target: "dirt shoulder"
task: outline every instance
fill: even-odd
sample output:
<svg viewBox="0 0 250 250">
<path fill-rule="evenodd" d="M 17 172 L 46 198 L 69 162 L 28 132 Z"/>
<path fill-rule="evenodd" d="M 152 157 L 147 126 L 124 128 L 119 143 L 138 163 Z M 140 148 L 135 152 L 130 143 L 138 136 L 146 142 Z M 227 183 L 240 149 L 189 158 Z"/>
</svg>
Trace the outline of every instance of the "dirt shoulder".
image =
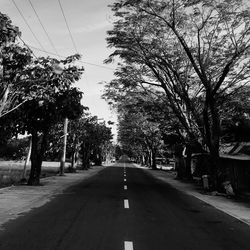
<svg viewBox="0 0 250 250">
<path fill-rule="evenodd" d="M 179 180 L 176 180 L 174 174 L 170 172 L 158 170 L 156 171 L 146 168 L 142 168 L 156 178 L 160 180 L 169 184 L 176 189 L 189 195 L 191 195 L 216 208 L 249 225 L 250 227 L 250 202 L 243 200 L 238 200 L 231 198 L 231 199 L 227 197 L 218 195 L 213 195 L 208 193 L 204 193 L 201 188 L 197 187 L 194 183 L 183 182 Z M 141 168 L 138 164 L 133 164 L 137 167 Z"/>
<path fill-rule="evenodd" d="M 11 219 L 15 219 L 22 214 L 27 212 L 34 208 L 39 207 L 45 204 L 51 200 L 55 196 L 63 192 L 67 188 L 80 182 L 85 179 L 89 178 L 105 168 L 106 167 L 100 166 L 95 166 L 88 170 L 83 171 L 79 171 L 76 173 L 68 173 L 63 176 L 58 175 L 45 178 L 41 179 L 41 186 L 32 186 L 22 185 L 12 186 L 0 189 L 0 227 L 5 223 Z"/>
</svg>

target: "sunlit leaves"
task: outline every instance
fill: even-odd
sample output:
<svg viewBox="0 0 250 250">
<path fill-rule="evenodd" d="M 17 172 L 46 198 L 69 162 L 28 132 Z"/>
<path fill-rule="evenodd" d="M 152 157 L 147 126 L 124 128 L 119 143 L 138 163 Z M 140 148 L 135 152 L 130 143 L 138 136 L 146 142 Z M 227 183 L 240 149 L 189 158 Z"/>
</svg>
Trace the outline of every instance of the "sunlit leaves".
<svg viewBox="0 0 250 250">
<path fill-rule="evenodd" d="M 0 71 L 1 69 L 0 78 L 0 116 L 7 112 L 18 104 L 17 99 L 17 95 L 21 90 L 17 84 L 17 80 L 20 76 L 25 68 L 32 60 L 31 53 L 29 49 L 19 46 L 16 42 L 16 38 L 21 35 L 18 28 L 14 26 L 8 16 L 0 13 Z"/>
</svg>

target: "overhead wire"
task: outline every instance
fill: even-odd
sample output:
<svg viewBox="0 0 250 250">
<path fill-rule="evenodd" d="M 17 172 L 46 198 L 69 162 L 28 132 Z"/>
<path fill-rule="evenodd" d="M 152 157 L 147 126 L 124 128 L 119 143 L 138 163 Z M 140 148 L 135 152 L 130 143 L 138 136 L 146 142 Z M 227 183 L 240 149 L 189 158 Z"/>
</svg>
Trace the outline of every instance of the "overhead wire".
<svg viewBox="0 0 250 250">
<path fill-rule="evenodd" d="M 47 31 L 42 23 L 42 22 L 34 6 L 31 1 L 32 0 L 28 0 L 38 20 L 46 35 L 52 47 L 56 53 L 57 56 L 59 56 L 58 52 Z"/>
<path fill-rule="evenodd" d="M 31 52 L 34 56 L 36 58 L 38 58 L 30 47 L 31 46 L 28 46 L 26 42 L 20 37 L 22 36 L 19 36 L 19 38 L 23 43 Z"/>
<path fill-rule="evenodd" d="M 37 57 L 32 50 L 33 49 L 43 52 L 49 55 L 57 56 L 62 58 L 66 58 L 66 56 L 63 56 L 59 54 L 55 47 L 42 22 L 37 12 L 34 7 L 34 6 L 30 0 L 28 0 L 39 21 L 39 22 L 43 29 L 47 37 L 56 53 L 50 52 L 45 49 L 37 37 L 28 23 L 22 12 L 15 2 L 15 0 L 12 0 L 12 1 L 15 6 L 26 24 L 29 28 L 32 34 L 37 41 L 41 48 L 41 49 L 38 48 L 34 46 L 28 45 L 19 35 L 19 39 L 23 42 L 24 45 L 30 49 L 35 57 L 37 58 Z M 64 19 L 71 38 L 74 48 L 76 51 L 77 52 L 78 51 L 72 35 L 72 33 L 70 29 L 62 6 L 60 0 L 58 0 Z M 92 63 L 80 60 L 78 61 L 81 62 L 81 63 L 93 66 L 110 70 L 116 70 L 113 68 L 107 67 L 105 66 Z"/>
<path fill-rule="evenodd" d="M 25 23 L 28 27 L 33 36 L 41 48 L 42 50 L 46 50 L 45 49 L 37 37 L 35 33 L 34 33 L 27 20 L 18 6 L 14 0 L 12 0 L 13 3 L 16 8 L 21 16 Z"/>
<path fill-rule="evenodd" d="M 69 27 L 67 19 L 62 5 L 60 0 L 58 0 L 59 5 L 64 19 L 66 26 L 68 30 L 69 35 L 71 39 L 73 46 L 76 52 L 77 54 L 78 52 L 78 50 L 72 34 L 70 27 Z M 84 75 L 85 77 L 85 79 L 88 85 L 88 81 L 86 71 Z"/>
<path fill-rule="evenodd" d="M 116 69 L 112 68 L 96 64 L 88 62 L 81 60 L 78 61 L 81 62 L 81 63 L 97 67 L 106 69 L 110 70 L 114 70 Z M 27 45 L 31 48 L 51 55 L 57 55 L 57 56 L 62 58 L 66 58 L 66 56 L 64 56 L 50 52 L 46 51 L 47 50 L 42 50 L 36 47 L 29 45 Z"/>
<path fill-rule="evenodd" d="M 28 27 L 33 36 L 39 45 L 41 49 L 35 47 L 27 44 L 19 35 L 19 38 L 28 49 L 30 49 L 31 53 L 37 58 L 37 57 L 31 48 L 45 53 L 49 55 L 55 55 L 62 58 L 66 58 L 65 56 L 59 55 L 59 54 L 52 40 L 49 35 L 40 18 L 34 6 L 31 1 L 32 0 L 28 0 L 30 5 L 34 12 L 42 28 L 48 39 L 48 40 L 52 47 L 55 52 L 56 53 L 53 53 L 46 51 L 44 47 L 39 40 L 35 33 L 34 33 L 27 20 L 20 9 L 17 5 L 15 1 L 16 0 L 12 0 L 13 3 L 24 21 Z M 74 48 L 76 52 L 78 54 L 78 50 L 75 42 L 69 25 L 66 16 L 62 5 L 60 0 L 58 0 L 59 5 L 67 28 Z M 97 67 L 114 71 L 115 69 L 108 67 L 88 62 L 80 60 L 78 62 L 89 65 Z M 87 77 L 86 80 L 88 82 Z M 86 73 L 85 76 L 86 78 Z"/>
<path fill-rule="evenodd" d="M 65 23 L 69 33 L 73 46 L 76 52 L 77 54 L 78 52 L 77 47 L 75 41 L 74 41 L 72 33 L 68 24 L 66 16 L 64 11 L 60 0 L 58 0 L 59 5 L 64 19 Z"/>
</svg>

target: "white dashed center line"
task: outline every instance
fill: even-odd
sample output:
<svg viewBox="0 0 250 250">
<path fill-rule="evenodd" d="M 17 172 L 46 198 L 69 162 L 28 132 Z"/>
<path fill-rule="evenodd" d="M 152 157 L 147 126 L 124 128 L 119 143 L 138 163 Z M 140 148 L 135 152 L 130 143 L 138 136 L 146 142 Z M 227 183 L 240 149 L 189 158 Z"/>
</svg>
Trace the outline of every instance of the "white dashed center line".
<svg viewBox="0 0 250 250">
<path fill-rule="evenodd" d="M 124 250 L 133 250 L 133 242 L 131 241 L 125 241 L 124 244 Z"/>
<path fill-rule="evenodd" d="M 129 202 L 126 198 L 124 201 L 124 207 L 125 209 L 129 209 Z"/>
<path fill-rule="evenodd" d="M 124 241 L 124 250 L 131 250 L 135 249 L 133 247 L 133 242 L 131 241 Z M 129 209 L 129 201 L 128 199 L 124 199 L 124 207 L 125 209 Z M 126 182 L 127 181 L 126 176 L 126 172 L 125 163 L 124 166 L 124 182 Z M 128 189 L 127 185 L 124 185 L 124 190 L 127 190 Z"/>
</svg>

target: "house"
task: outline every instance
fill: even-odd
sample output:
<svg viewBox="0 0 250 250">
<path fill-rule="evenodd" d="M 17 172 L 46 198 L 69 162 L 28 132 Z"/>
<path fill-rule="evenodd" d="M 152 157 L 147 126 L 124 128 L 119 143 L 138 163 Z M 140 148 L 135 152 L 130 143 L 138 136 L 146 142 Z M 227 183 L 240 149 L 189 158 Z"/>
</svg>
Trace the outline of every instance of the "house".
<svg viewBox="0 0 250 250">
<path fill-rule="evenodd" d="M 227 185 L 229 183 L 233 188 L 234 192 L 239 193 L 250 193 L 250 142 L 236 142 L 238 143 L 225 144 L 221 146 L 220 152 L 219 167 L 219 172 L 218 177 L 220 184 L 222 182 L 221 189 L 224 189 L 223 184 Z M 191 170 L 194 180 L 201 182 L 202 180 L 202 176 L 209 175 L 209 169 L 210 163 L 208 154 L 201 153 L 199 154 L 192 154 L 191 166 Z"/>
</svg>

